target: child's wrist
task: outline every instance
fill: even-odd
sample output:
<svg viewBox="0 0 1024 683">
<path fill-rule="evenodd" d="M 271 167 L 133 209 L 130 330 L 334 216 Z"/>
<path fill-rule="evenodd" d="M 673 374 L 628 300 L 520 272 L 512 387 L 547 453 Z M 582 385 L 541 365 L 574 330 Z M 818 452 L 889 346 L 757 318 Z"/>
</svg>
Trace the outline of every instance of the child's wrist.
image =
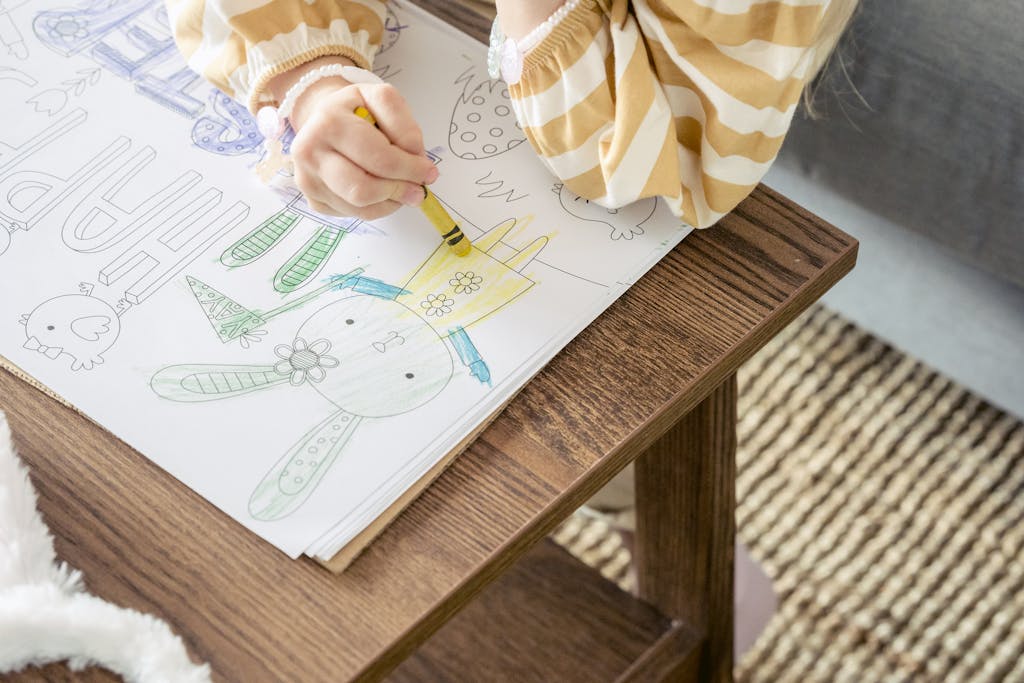
<svg viewBox="0 0 1024 683">
<path fill-rule="evenodd" d="M 328 55 L 311 60 L 275 76 L 268 84 L 268 89 L 277 103 L 283 102 L 288 91 L 306 74 L 321 67 L 333 64 L 342 65 L 355 65 L 351 59 L 340 56 Z"/>
<path fill-rule="evenodd" d="M 319 80 L 308 87 L 297 97 L 288 120 L 292 127 L 296 131 L 300 130 L 310 118 L 314 115 L 318 108 L 317 103 L 321 96 L 333 93 L 351 84 L 348 80 L 340 76 L 330 76 Z"/>
<path fill-rule="evenodd" d="M 293 128 L 297 130 L 307 121 L 314 109 L 312 104 L 323 92 L 334 91 L 351 83 L 339 74 L 336 74 L 318 79 L 306 87 L 299 93 L 293 93 L 293 101 L 287 116 Z M 288 95 L 302 79 L 313 72 L 331 65 L 346 66 L 354 66 L 354 62 L 346 57 L 336 56 L 324 56 L 305 63 L 275 77 L 268 85 L 271 93 L 279 104 L 284 104 Z"/>
</svg>

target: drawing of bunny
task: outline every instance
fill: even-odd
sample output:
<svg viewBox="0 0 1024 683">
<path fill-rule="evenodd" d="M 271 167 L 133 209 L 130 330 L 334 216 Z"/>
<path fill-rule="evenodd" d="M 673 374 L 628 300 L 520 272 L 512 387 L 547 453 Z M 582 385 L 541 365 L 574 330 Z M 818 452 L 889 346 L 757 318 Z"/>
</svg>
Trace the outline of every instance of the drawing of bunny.
<svg viewBox="0 0 1024 683">
<path fill-rule="evenodd" d="M 521 272 L 548 242 L 543 236 L 520 251 L 500 241 L 517 223 L 510 219 L 474 242 L 472 254 L 460 258 L 442 243 L 401 288 L 361 275 L 340 279 L 337 289 L 351 293 L 316 310 L 299 328 L 290 343 L 276 346 L 274 362 L 262 365 L 176 365 L 159 370 L 152 379 L 151 388 L 162 398 L 186 403 L 220 400 L 277 387 L 311 387 L 337 408 L 328 418 L 311 428 L 280 458 L 254 490 L 249 502 L 250 515 L 266 522 L 290 515 L 306 501 L 343 452 L 350 438 L 364 419 L 384 419 L 412 411 L 439 396 L 455 374 L 455 357 L 480 383 L 490 385 L 490 371 L 465 330 L 530 289 L 535 283 Z"/>
</svg>

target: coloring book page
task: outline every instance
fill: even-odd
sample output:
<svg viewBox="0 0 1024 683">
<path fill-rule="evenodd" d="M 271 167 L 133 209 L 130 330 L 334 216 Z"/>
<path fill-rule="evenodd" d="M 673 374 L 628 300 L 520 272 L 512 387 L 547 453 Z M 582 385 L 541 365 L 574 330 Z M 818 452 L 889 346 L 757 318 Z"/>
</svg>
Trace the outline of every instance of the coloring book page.
<svg viewBox="0 0 1024 683">
<path fill-rule="evenodd" d="M 373 69 L 409 99 L 441 177 L 431 188 L 473 242 L 470 256 L 454 256 L 422 213 L 409 207 L 375 223 L 318 214 L 282 178 L 269 188 L 254 175 L 263 142 L 252 114 L 189 70 L 175 48 L 161 0 L 0 0 L 0 260 L 0 354 L 292 558 L 303 553 L 330 558 L 489 416 L 690 230 L 653 198 L 613 212 L 571 195 L 537 160 L 515 120 L 504 84 L 487 77 L 485 47 L 408 3 L 390 3 L 385 40 Z"/>
</svg>

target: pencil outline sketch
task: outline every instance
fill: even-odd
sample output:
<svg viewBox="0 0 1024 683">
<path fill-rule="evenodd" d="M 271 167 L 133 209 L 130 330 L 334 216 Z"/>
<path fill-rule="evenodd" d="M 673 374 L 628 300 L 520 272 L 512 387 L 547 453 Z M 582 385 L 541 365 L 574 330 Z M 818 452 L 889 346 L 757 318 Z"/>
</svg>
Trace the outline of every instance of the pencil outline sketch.
<svg viewBox="0 0 1024 683">
<path fill-rule="evenodd" d="M 562 183 L 555 183 L 551 189 L 559 198 L 559 202 L 563 210 L 570 215 L 583 221 L 603 223 L 610 228 L 609 237 L 613 240 L 631 240 L 636 236 L 645 234 L 643 226 L 655 213 L 658 201 L 655 196 L 639 200 L 619 209 L 609 209 L 577 195 Z M 613 223 L 603 218 L 607 216 L 617 216 L 617 221 Z M 579 205 L 580 201 L 584 202 L 584 206 Z"/>
<path fill-rule="evenodd" d="M 40 304 L 30 313 L 23 315 L 18 322 L 25 327 L 26 340 L 22 348 L 38 352 L 51 360 L 57 360 L 62 354 L 71 357 L 71 371 L 90 370 L 104 362 L 103 355 L 116 341 L 121 333 L 120 313 L 103 300 L 92 296 L 92 285 L 82 283 L 79 294 L 61 295 L 47 300 Z"/>
<path fill-rule="evenodd" d="M 31 75 L 14 67 L 0 66 L 0 81 L 7 80 L 11 80 L 22 84 L 28 87 L 35 87 L 39 82 Z"/>
<path fill-rule="evenodd" d="M 77 70 L 78 77 L 66 79 L 61 83 L 61 87 L 53 87 L 36 94 L 26 101 L 27 104 L 32 104 L 36 113 L 43 113 L 51 117 L 63 111 L 73 97 L 81 97 L 85 92 L 88 86 L 97 84 L 102 70 L 96 67 Z"/>
<path fill-rule="evenodd" d="M 97 283 L 107 289 L 105 298 L 94 291 L 98 285 L 81 285 L 79 294 L 59 296 L 42 303 L 21 319 L 27 330 L 26 347 L 54 360 L 64 354 L 72 357 L 72 370 L 89 370 L 102 362 L 103 355 L 117 339 L 121 324 L 90 327 L 103 317 L 96 311 L 113 311 L 118 318 L 153 295 L 213 244 L 247 219 L 250 208 L 240 201 L 222 208 L 223 192 L 215 187 L 203 187 L 203 175 L 188 169 L 166 184 L 137 200 L 127 191 L 143 170 L 156 165 L 157 153 L 148 145 L 131 153 L 132 141 L 122 135 L 65 179 L 40 171 L 21 169 L 0 178 L 0 196 L 6 200 L 5 210 L 16 217 L 6 216 L 5 222 L 28 230 L 59 205 L 77 195 L 77 199 L 63 218 L 60 237 L 69 250 L 89 255 L 119 248 L 121 252 L 97 270 Z M 59 323 L 35 324 L 40 316 L 61 319 Z M 17 197 L 30 192 L 29 200 L 21 201 Z"/>
<path fill-rule="evenodd" d="M 19 201 L 12 202 L 12 193 L 19 194 L 10 188 L 4 193 L 3 188 L 10 184 L 11 178 L 22 177 L 33 172 L 21 170 L 20 166 L 37 152 L 68 133 L 85 122 L 88 117 L 85 110 L 78 108 L 52 122 L 47 123 L 43 129 L 17 147 L 0 140 L 0 195 L 5 201 L 5 205 L 0 211 L 0 257 L 9 249 L 15 230 L 27 230 L 60 202 L 54 202 L 48 205 L 36 206 L 42 198 L 38 193 L 21 205 L 25 212 L 33 210 L 31 223 L 17 208 Z M 32 189 L 32 181 L 21 189 L 43 191 L 44 196 L 48 191 L 46 187 L 47 181 L 38 177 L 31 179 L 38 184 Z M 55 180 L 57 176 L 47 176 Z"/>
<path fill-rule="evenodd" d="M 20 146 L 16 147 L 0 140 L 0 177 L 7 173 L 10 169 L 21 164 L 25 160 L 41 149 L 84 123 L 88 119 L 88 114 L 84 109 L 76 108 L 51 123 L 48 123 L 44 129 L 31 137 Z"/>
<path fill-rule="evenodd" d="M 505 189 L 505 181 L 498 179 L 490 180 L 493 170 L 491 170 L 485 175 L 474 181 L 475 185 L 489 188 L 476 195 L 479 198 L 504 198 L 504 203 L 509 203 L 529 197 L 529 194 L 520 194 L 515 197 L 515 188 Z"/>
<path fill-rule="evenodd" d="M 511 97 L 504 81 L 489 78 L 484 67 L 475 65 L 462 72 L 454 83 L 464 86 L 453 107 L 449 127 L 448 146 L 452 153 L 464 160 L 477 160 L 495 157 L 519 146 L 527 140 L 516 118 L 511 105 Z"/>
<path fill-rule="evenodd" d="M 14 10 L 27 3 L 28 0 L 22 0 L 22 2 L 13 2 L 9 0 L 0 0 L 0 42 L 7 50 L 7 54 L 23 61 L 28 59 L 30 52 L 23 35 L 11 16 Z"/>
</svg>

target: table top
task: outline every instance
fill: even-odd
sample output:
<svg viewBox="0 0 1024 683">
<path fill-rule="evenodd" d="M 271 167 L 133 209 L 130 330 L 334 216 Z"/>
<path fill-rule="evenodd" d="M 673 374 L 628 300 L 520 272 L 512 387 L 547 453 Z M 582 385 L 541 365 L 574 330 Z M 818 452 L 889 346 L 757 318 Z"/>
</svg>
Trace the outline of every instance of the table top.
<svg viewBox="0 0 1024 683">
<path fill-rule="evenodd" d="M 291 561 L 109 433 L 5 371 L 0 371 L 0 409 L 7 412 L 16 443 L 40 495 L 40 509 L 55 535 L 58 556 L 83 572 L 89 589 L 103 598 L 159 616 L 184 638 L 194 658 L 210 662 L 220 680 L 338 680 L 386 673 L 497 575 L 737 369 L 750 356 L 855 265 L 857 242 L 768 189 L 760 188 L 715 228 L 693 233 L 540 372 L 484 433 L 339 577 L 306 559 Z M 488 22 L 452 3 L 424 2 L 479 35 Z"/>
</svg>

